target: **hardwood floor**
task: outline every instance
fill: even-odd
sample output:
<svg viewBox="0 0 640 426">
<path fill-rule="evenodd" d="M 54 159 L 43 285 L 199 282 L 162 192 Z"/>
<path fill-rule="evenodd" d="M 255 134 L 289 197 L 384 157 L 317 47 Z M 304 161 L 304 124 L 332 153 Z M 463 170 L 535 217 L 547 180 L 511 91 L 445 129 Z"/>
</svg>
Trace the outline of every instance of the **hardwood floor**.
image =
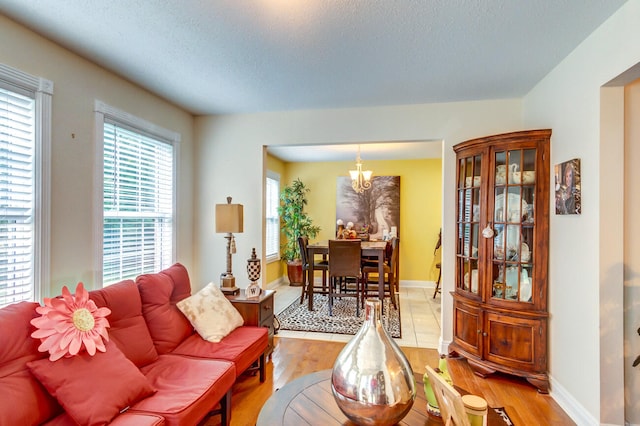
<svg viewBox="0 0 640 426">
<path fill-rule="evenodd" d="M 245 375 L 240 378 L 233 389 L 231 426 L 251 426 L 255 424 L 262 406 L 275 391 L 294 379 L 313 372 L 332 368 L 334 361 L 345 343 L 275 337 L 275 349 L 267 366 L 267 378 L 265 383 L 260 384 L 258 376 Z M 496 374 L 486 379 L 475 376 L 464 359 L 449 359 L 448 363 L 450 372 L 455 384 L 471 393 L 483 396 L 491 407 L 505 407 L 515 426 L 548 425 L 571 425 L 575 424 L 549 395 L 539 394 L 534 387 L 523 380 L 506 375 Z M 424 373 L 425 365 L 438 366 L 438 356 L 436 349 L 402 348 L 415 372 Z M 220 416 L 214 416 L 205 422 L 205 426 L 216 426 L 220 424 Z M 424 392 L 419 387 L 417 392 Z"/>
</svg>

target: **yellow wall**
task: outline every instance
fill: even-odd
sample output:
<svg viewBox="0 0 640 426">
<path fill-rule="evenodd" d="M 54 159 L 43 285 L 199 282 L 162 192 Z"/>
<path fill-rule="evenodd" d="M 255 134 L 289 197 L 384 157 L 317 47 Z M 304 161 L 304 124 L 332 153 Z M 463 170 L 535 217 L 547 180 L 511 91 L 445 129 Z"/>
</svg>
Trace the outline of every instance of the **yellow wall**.
<svg viewBox="0 0 640 426">
<path fill-rule="evenodd" d="M 421 159 L 415 160 L 363 161 L 365 168 L 373 170 L 374 175 L 400 176 L 400 280 L 433 281 L 437 278 L 433 253 L 441 225 L 442 193 L 442 164 L 440 159 Z M 335 237 L 336 211 L 336 198 L 337 176 L 347 176 L 348 170 L 354 168 L 354 162 L 315 162 L 311 163 L 285 163 L 287 180 L 287 184 L 299 177 L 309 188 L 307 211 L 315 224 L 322 228 L 317 240 Z"/>
<path fill-rule="evenodd" d="M 285 186 L 286 178 L 286 167 L 284 162 L 270 155 L 266 155 L 266 169 L 279 174 L 280 176 L 280 190 Z M 283 262 L 276 260 L 278 261 L 273 261 L 266 264 L 266 284 L 270 283 L 280 278 L 283 274 L 284 269 Z"/>
</svg>

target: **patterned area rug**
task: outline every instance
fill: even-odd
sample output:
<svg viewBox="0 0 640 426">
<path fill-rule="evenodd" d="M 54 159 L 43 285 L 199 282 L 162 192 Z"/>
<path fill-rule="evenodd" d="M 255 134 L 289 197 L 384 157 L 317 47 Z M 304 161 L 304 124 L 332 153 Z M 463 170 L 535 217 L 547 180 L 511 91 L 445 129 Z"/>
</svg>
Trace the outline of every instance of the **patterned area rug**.
<svg viewBox="0 0 640 426">
<path fill-rule="evenodd" d="M 301 331 L 331 333 L 355 335 L 360 328 L 364 320 L 364 309 L 360 309 L 360 316 L 356 318 L 356 301 L 354 297 L 334 298 L 333 316 L 329 316 L 327 295 L 314 294 L 314 311 L 309 312 L 307 299 L 300 305 L 299 298 L 277 315 L 281 330 Z M 382 322 L 385 329 L 393 338 L 401 338 L 400 310 L 394 308 L 390 300 L 385 297 L 384 302 Z"/>
<path fill-rule="evenodd" d="M 510 418 L 506 411 L 503 407 L 497 407 L 495 408 L 490 408 L 496 416 L 498 418 L 504 422 L 506 426 L 514 426 L 514 424 Z"/>
</svg>

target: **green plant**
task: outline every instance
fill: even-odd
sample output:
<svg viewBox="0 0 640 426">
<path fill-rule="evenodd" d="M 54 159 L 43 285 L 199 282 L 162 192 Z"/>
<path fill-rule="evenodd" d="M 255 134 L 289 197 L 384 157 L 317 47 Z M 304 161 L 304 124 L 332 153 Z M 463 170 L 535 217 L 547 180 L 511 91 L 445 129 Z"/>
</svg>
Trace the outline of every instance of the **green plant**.
<svg viewBox="0 0 640 426">
<path fill-rule="evenodd" d="M 303 211 L 308 202 L 306 196 L 310 190 L 304 184 L 298 177 L 291 185 L 285 187 L 280 195 L 281 204 L 278 208 L 278 213 L 281 219 L 281 225 L 286 241 L 282 244 L 281 251 L 281 258 L 287 262 L 300 259 L 300 255 L 298 243 L 298 237 L 305 236 L 315 239 L 321 228 L 312 224 L 312 219 Z"/>
</svg>

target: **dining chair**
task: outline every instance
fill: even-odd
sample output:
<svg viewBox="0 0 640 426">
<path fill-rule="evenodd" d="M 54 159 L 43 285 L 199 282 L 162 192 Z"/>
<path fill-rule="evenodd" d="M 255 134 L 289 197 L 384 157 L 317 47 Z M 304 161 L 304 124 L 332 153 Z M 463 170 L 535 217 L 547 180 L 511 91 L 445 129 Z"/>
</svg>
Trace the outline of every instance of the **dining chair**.
<svg viewBox="0 0 640 426">
<path fill-rule="evenodd" d="M 383 267 L 385 292 L 391 299 L 393 306 L 397 309 L 396 295 L 399 291 L 399 280 L 397 268 L 397 264 L 399 255 L 399 238 L 393 237 L 391 240 L 391 254 L 388 259 L 384 262 Z M 370 295 L 379 295 L 377 288 L 378 282 L 377 276 L 374 280 L 370 278 L 371 273 L 377 275 L 379 271 L 377 262 L 367 261 L 362 268 L 363 276 L 363 300 Z"/>
<path fill-rule="evenodd" d="M 333 303 L 333 299 L 337 297 L 356 297 L 356 316 L 359 316 L 360 300 L 362 289 L 361 252 L 361 240 L 329 240 L 328 244 L 329 250 L 329 315 L 332 316 Z"/>
<path fill-rule="evenodd" d="M 311 259 L 308 250 L 308 236 L 299 236 L 298 241 L 301 257 L 303 272 L 303 277 L 302 290 L 300 300 L 302 304 L 305 298 L 311 296 L 311 286 L 313 286 L 313 292 L 316 293 L 325 294 L 328 292 L 327 287 L 327 274 L 329 267 L 329 262 L 325 259 Z M 322 271 L 322 286 L 315 287 L 315 277 L 311 275 L 311 262 L 313 262 L 313 269 Z"/>
<path fill-rule="evenodd" d="M 441 272 L 442 274 L 441 266 L 441 262 L 436 262 L 435 266 L 438 270 L 438 276 L 435 287 L 433 295 L 433 298 L 435 298 L 437 294 L 441 291 L 440 288 Z M 437 251 L 441 246 L 441 238 L 442 230 L 440 229 L 438 240 L 436 246 L 434 250 L 434 256 L 436 255 Z"/>
</svg>

